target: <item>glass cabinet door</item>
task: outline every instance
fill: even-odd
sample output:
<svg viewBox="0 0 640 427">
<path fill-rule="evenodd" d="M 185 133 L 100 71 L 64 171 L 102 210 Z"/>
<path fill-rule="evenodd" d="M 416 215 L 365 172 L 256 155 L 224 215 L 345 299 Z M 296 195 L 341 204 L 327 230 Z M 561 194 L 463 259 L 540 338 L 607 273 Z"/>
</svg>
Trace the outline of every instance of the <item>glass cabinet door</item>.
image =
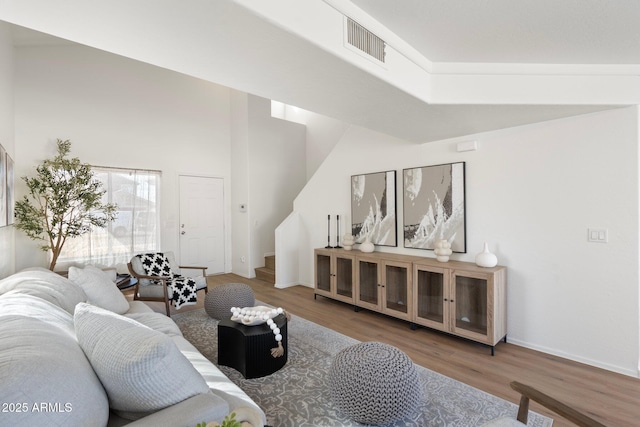
<svg viewBox="0 0 640 427">
<path fill-rule="evenodd" d="M 487 306 L 488 302 L 487 293 L 488 284 L 486 279 L 455 275 L 455 328 L 464 330 L 483 335 L 487 335 Z"/>
<path fill-rule="evenodd" d="M 316 254 L 316 289 L 327 292 L 331 292 L 331 257 L 327 255 Z"/>
<path fill-rule="evenodd" d="M 445 321 L 445 277 L 443 272 L 426 270 L 418 268 L 416 275 L 417 284 L 415 288 L 417 293 L 416 298 L 416 306 L 417 318 L 444 325 Z"/>
<path fill-rule="evenodd" d="M 385 267 L 385 309 L 406 314 L 409 315 L 408 304 L 409 266 L 400 266 L 387 264 Z"/>
<path fill-rule="evenodd" d="M 336 294 L 349 298 L 353 298 L 353 258 L 348 258 L 336 257 Z"/>
<path fill-rule="evenodd" d="M 359 260 L 358 265 L 359 271 L 359 280 L 358 284 L 359 286 L 358 299 L 359 301 L 376 305 L 378 304 L 378 290 L 379 286 L 378 269 L 378 263 Z"/>
</svg>

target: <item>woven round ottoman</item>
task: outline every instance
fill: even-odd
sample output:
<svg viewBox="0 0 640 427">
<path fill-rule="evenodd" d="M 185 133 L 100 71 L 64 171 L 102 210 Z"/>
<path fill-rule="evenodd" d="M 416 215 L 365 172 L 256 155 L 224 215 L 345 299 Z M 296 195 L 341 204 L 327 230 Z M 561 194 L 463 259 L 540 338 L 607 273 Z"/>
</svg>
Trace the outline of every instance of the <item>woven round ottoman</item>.
<svg viewBox="0 0 640 427">
<path fill-rule="evenodd" d="M 206 295 L 204 303 L 205 310 L 210 317 L 217 319 L 230 318 L 232 314 L 230 310 L 233 307 L 253 307 L 255 304 L 254 292 L 250 286 L 242 283 L 228 283 L 213 287 Z"/>
<path fill-rule="evenodd" d="M 422 389 L 416 367 L 406 354 L 393 346 L 377 342 L 364 342 L 344 349 L 336 355 L 329 372 L 329 385 L 333 402 L 345 415 L 362 424 L 388 424 L 412 414 L 422 399 Z"/>
</svg>

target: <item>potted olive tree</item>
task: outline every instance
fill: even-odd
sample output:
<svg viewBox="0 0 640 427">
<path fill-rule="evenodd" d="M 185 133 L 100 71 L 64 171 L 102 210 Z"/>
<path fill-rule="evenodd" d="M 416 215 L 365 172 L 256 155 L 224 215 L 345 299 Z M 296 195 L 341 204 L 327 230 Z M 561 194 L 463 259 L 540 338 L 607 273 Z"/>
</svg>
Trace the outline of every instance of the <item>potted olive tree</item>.
<svg viewBox="0 0 640 427">
<path fill-rule="evenodd" d="M 44 240 L 41 250 L 53 252 L 49 269 L 53 271 L 66 239 L 80 236 L 90 231 L 92 227 L 104 227 L 116 217 L 116 204 L 102 203 L 102 197 L 106 191 L 102 187 L 102 183 L 94 179 L 90 164 L 81 163 L 78 158 L 67 158 L 71 148 L 71 141 L 57 139 L 57 155 L 51 159 L 44 160 L 36 169 L 36 177 L 22 177 L 30 192 L 15 204 L 15 226 L 33 240 Z"/>
</svg>

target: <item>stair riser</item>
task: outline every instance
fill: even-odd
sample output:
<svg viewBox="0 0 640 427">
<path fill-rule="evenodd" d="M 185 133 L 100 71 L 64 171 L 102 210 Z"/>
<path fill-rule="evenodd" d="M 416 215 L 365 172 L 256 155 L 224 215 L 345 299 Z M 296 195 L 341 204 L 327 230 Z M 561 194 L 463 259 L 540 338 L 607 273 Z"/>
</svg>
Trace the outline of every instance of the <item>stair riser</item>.
<svg viewBox="0 0 640 427">
<path fill-rule="evenodd" d="M 259 269 L 255 269 L 257 279 L 265 281 L 270 283 L 275 284 L 275 271 L 267 271 L 266 272 L 264 268 L 257 268 Z"/>
<path fill-rule="evenodd" d="M 275 260 L 275 256 L 266 256 L 265 259 L 265 268 L 272 269 L 270 270 L 274 270 L 276 269 Z"/>
</svg>

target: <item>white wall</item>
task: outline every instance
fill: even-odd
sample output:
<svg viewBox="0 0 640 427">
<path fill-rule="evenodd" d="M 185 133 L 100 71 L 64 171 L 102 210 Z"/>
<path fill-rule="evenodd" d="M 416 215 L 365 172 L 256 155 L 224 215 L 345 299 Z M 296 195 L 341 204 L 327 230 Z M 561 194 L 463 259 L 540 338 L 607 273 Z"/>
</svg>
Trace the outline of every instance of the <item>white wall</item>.
<svg viewBox="0 0 640 427">
<path fill-rule="evenodd" d="M 16 160 L 14 140 L 13 91 L 13 69 L 14 65 L 13 54 L 13 44 L 9 26 L 10 25 L 0 22 L 0 143 L 14 160 Z M 0 227 L 0 278 L 6 277 L 14 272 L 15 268 L 15 260 L 14 241 L 15 229 L 11 226 L 7 227 Z"/>
<path fill-rule="evenodd" d="M 301 124 L 306 126 L 306 169 L 307 181 L 312 176 L 335 146 L 341 139 L 343 135 L 350 126 L 350 124 L 329 117 L 276 101 L 271 100 L 271 113 L 272 117 Z"/>
<path fill-rule="evenodd" d="M 251 265 L 249 261 L 250 249 L 249 217 L 248 210 L 240 211 L 240 205 L 248 206 L 249 198 L 249 155 L 248 94 L 233 90 L 231 90 L 231 109 L 232 113 L 231 134 L 231 168 L 233 175 L 231 186 L 232 249 L 232 271 L 236 274 L 246 277 L 252 277 Z"/>
<path fill-rule="evenodd" d="M 214 84 L 79 45 L 16 48 L 15 96 L 16 176 L 32 175 L 35 165 L 54 154 L 55 138 L 72 140 L 72 156 L 94 165 L 162 170 L 161 210 L 162 232 L 162 249 L 179 252 L 178 220 L 179 216 L 178 174 L 190 174 L 225 178 L 225 194 L 230 194 L 230 90 Z M 18 233 L 16 248 L 16 268 L 34 265 L 47 266 L 43 253 L 38 251 L 35 243 Z M 21 197 L 26 189 L 18 179 L 17 196 Z M 228 218 L 230 214 L 230 201 L 226 200 Z M 228 259 L 227 272 L 231 269 Z"/>
<path fill-rule="evenodd" d="M 306 120 L 307 132 L 306 136 L 307 142 L 307 179 L 310 179 L 312 175 L 316 172 L 324 160 L 339 141 L 350 126 L 347 123 L 318 114 L 310 113 Z"/>
<path fill-rule="evenodd" d="M 249 197 L 248 211 L 250 221 L 249 228 L 251 235 L 250 256 L 252 269 L 265 265 L 264 255 L 275 253 L 275 228 L 293 211 L 293 201 L 306 183 L 306 167 L 305 126 L 299 124 L 271 118 L 271 100 L 249 95 Z M 250 277 L 254 276 L 253 271 Z"/>
<path fill-rule="evenodd" d="M 233 241 L 233 272 L 245 277 L 255 277 L 255 268 L 264 266 L 264 255 L 275 253 L 275 229 L 293 210 L 293 201 L 306 182 L 305 149 L 305 126 L 277 119 L 271 118 L 271 101 L 263 98 L 234 91 L 232 95 L 232 168 L 233 174 L 232 193 Z M 240 211 L 240 203 L 247 207 L 245 212 Z"/>
<path fill-rule="evenodd" d="M 508 267 L 508 337 L 511 342 L 630 375 L 637 376 L 639 339 L 638 208 L 638 107 L 620 109 L 481 134 L 460 139 L 417 145 L 360 128 L 350 128 L 296 200 L 295 207 L 308 234 L 300 237 L 304 248 L 300 258 L 300 281 L 311 286 L 313 282 L 313 248 L 326 245 L 326 214 L 344 214 L 350 222 L 350 175 L 388 170 L 398 170 L 398 232 L 401 237 L 402 215 L 402 168 L 466 161 L 467 254 L 454 254 L 451 258 L 471 262 L 486 240 L 501 264 Z M 609 229 L 609 243 L 587 243 L 588 227 Z M 476 152 L 457 153 L 456 142 L 476 138 L 480 147 Z M 407 249 L 401 247 L 376 250 L 432 256 L 432 252 Z"/>
</svg>

